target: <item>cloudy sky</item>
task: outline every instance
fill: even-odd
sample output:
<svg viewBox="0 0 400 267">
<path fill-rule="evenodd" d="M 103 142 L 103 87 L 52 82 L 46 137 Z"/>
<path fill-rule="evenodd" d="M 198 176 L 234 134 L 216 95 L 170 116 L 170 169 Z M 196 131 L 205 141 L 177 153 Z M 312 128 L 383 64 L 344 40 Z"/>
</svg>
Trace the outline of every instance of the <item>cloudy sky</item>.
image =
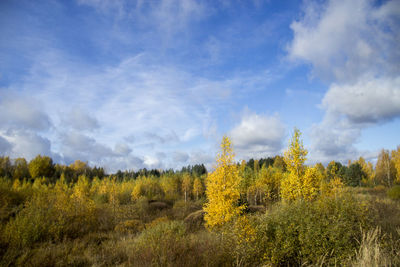
<svg viewBox="0 0 400 267">
<path fill-rule="evenodd" d="M 49 155 L 57 162 L 68 164 L 77 159 L 106 167 L 109 173 L 118 169 L 159 168 L 178 168 L 184 165 L 200 163 L 212 165 L 222 136 L 227 133 L 232 139 L 238 160 L 253 157 L 267 157 L 282 153 L 294 128 L 299 128 L 309 155 L 309 162 L 345 161 L 363 156 L 372 161 L 381 148 L 393 149 L 400 144 L 400 1 L 344 0 L 312 1 L 167 0 L 130 0 L 22 1 L 1 0 L 0 6 L 0 154 L 30 159 L 39 154 Z"/>
</svg>

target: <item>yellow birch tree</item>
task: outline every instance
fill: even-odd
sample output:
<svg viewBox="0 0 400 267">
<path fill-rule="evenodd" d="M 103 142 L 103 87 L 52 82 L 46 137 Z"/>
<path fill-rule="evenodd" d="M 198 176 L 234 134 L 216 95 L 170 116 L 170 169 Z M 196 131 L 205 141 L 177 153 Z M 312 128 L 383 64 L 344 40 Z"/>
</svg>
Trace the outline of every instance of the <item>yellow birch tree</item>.
<svg viewBox="0 0 400 267">
<path fill-rule="evenodd" d="M 206 224 L 210 229 L 222 226 L 226 223 L 230 222 L 241 213 L 245 206 L 239 206 L 238 201 L 240 197 L 239 186 L 240 181 L 238 168 L 234 161 L 234 155 L 230 140 L 227 136 L 224 136 L 221 143 L 221 153 L 217 155 L 217 165 L 214 171 L 208 175 L 207 180 L 206 193 L 208 201 L 205 205 L 204 209 L 206 213 L 205 218 Z"/>
<path fill-rule="evenodd" d="M 202 195 L 204 191 L 204 188 L 202 183 L 199 177 L 196 177 L 194 181 L 193 188 L 193 194 L 196 195 L 196 200 L 200 199 L 199 198 L 199 195 Z"/>
<path fill-rule="evenodd" d="M 291 201 L 301 198 L 307 200 L 311 200 L 315 198 L 319 192 L 320 184 L 322 178 L 319 174 L 317 168 L 307 168 L 304 164 L 308 153 L 300 139 L 301 134 L 299 130 L 295 128 L 293 136 L 287 151 L 284 154 L 284 161 L 289 174 L 282 180 L 281 187 L 281 195 L 282 199 Z"/>
</svg>

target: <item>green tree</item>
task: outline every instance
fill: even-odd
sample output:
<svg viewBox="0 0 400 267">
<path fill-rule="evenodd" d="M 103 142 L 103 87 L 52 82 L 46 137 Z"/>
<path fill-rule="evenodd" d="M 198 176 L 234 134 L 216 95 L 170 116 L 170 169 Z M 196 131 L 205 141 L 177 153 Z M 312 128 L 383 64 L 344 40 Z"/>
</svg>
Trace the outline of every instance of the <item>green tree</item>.
<svg viewBox="0 0 400 267">
<path fill-rule="evenodd" d="M 329 181 L 336 178 L 337 177 L 341 177 L 340 173 L 343 166 L 342 165 L 340 162 L 330 161 L 326 169 L 326 176 L 328 180 Z"/>
<path fill-rule="evenodd" d="M 30 162 L 28 166 L 29 170 L 29 172 L 32 178 L 43 177 L 52 177 L 54 172 L 54 167 L 52 159 L 50 158 L 51 157 L 38 155 L 33 159 Z"/>
<path fill-rule="evenodd" d="M 238 203 L 240 197 L 239 186 L 240 181 L 238 173 L 238 167 L 234 161 L 234 155 L 230 140 L 227 136 L 224 136 L 221 143 L 221 153 L 217 155 L 217 165 L 214 171 L 208 175 L 207 180 L 206 194 L 208 201 L 205 205 L 204 209 L 206 213 L 205 215 L 205 219 L 207 227 L 212 228 L 222 226 L 227 223 L 230 222 L 241 213 L 245 206 L 239 206 Z"/>
<path fill-rule="evenodd" d="M 9 158 L 10 157 L 4 156 L 6 157 L 0 157 L 0 177 L 6 177 L 10 178 L 12 174 L 12 167 L 11 162 Z"/>
<path fill-rule="evenodd" d="M 27 162 L 25 159 L 26 158 L 17 158 L 14 163 L 13 176 L 14 179 L 22 180 L 26 178 L 30 178 L 30 175 Z"/>
<path fill-rule="evenodd" d="M 364 178 L 365 180 L 366 175 L 363 171 L 361 165 L 357 162 L 355 163 L 353 163 L 347 168 L 345 176 L 345 181 L 347 185 L 355 187 L 356 186 L 361 186 L 361 182 Z"/>
</svg>

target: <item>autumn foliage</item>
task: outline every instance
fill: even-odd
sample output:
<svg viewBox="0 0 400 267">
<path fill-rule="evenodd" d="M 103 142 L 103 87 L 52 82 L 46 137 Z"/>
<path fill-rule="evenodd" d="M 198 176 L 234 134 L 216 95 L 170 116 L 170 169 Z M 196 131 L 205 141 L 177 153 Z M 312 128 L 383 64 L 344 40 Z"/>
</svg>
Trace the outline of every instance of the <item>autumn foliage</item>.
<svg viewBox="0 0 400 267">
<path fill-rule="evenodd" d="M 332 161 L 328 164 L 307 165 L 307 151 L 302 143 L 300 130 L 295 129 L 284 156 L 236 161 L 232 142 L 227 136 L 223 137 L 213 170 L 207 174 L 204 165 L 188 166 L 179 171 L 143 170 L 118 172 L 107 176 L 103 169 L 78 160 L 69 165 L 54 164 L 49 157 L 39 156 L 30 161 L 0 157 L 0 266 L 112 266 L 116 265 L 133 266 L 331 266 L 396 266 L 400 265 L 399 172 L 399 150 L 380 152 L 376 166 L 362 158 L 346 163 Z"/>
<path fill-rule="evenodd" d="M 206 213 L 205 217 L 206 225 L 211 228 L 222 226 L 231 221 L 240 214 L 244 207 L 237 204 L 240 197 L 239 186 L 240 180 L 238 168 L 234 161 L 234 155 L 230 140 L 227 136 L 224 136 L 221 143 L 221 152 L 217 157 L 217 165 L 214 171 L 207 176 L 206 190 L 206 194 L 208 201 L 205 206 L 204 209 Z"/>
</svg>

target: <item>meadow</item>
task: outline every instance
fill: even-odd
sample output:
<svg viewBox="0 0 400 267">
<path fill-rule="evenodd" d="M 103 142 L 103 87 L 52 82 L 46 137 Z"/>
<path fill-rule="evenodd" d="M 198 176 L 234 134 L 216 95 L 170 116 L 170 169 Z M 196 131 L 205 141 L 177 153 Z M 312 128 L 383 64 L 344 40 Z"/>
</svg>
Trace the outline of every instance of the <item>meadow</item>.
<svg viewBox="0 0 400 267">
<path fill-rule="evenodd" d="M 15 176 L 25 168 L 3 158 L 2 165 L 3 176 L 0 180 L 0 266 L 400 266 L 400 189 L 395 171 L 389 185 L 385 175 L 380 179 L 379 163 L 368 174 L 368 164 L 360 160 L 344 166 L 337 162 L 331 162 L 326 168 L 321 164 L 306 166 L 304 161 L 307 154 L 295 134 L 291 144 L 284 156 L 236 163 L 229 139 L 224 137 L 214 170 L 208 174 L 203 166 L 190 166 L 179 171 L 141 170 L 108 175 L 79 161 L 69 166 L 44 164 L 46 157 L 39 157 L 26 164 L 26 174 L 29 178 Z M 53 166 L 52 176 L 41 176 L 46 166 Z M 354 163 L 361 168 L 361 176 L 355 171 Z M 35 169 L 38 177 L 33 176 Z"/>
</svg>

